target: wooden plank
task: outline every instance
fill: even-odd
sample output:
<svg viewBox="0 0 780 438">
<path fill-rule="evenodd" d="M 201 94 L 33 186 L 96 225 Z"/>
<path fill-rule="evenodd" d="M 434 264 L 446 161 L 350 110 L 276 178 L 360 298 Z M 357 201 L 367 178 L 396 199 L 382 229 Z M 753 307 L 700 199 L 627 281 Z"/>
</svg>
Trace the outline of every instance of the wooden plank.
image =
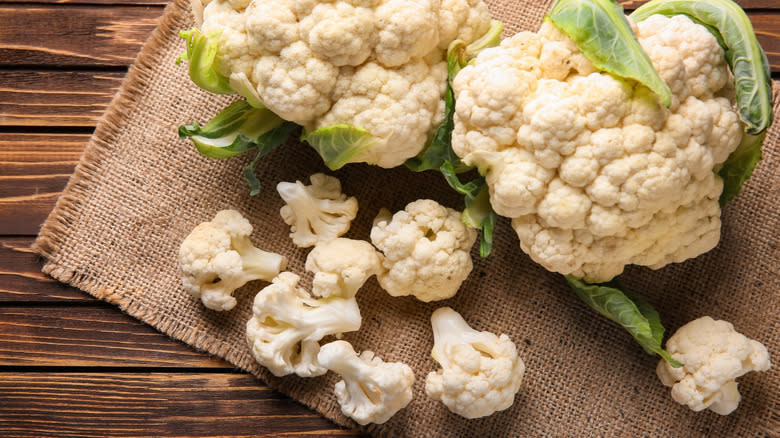
<svg viewBox="0 0 780 438">
<path fill-rule="evenodd" d="M 164 0 L 0 0 L 0 4 L 12 4 L 19 3 L 32 4 L 56 4 L 79 5 L 90 5 L 113 6 L 164 6 L 168 3 Z"/>
<path fill-rule="evenodd" d="M 21 71 L 0 71 L 0 126 L 50 126 L 63 127 L 67 126 L 90 127 L 94 126 L 118 88 L 124 75 L 122 72 L 55 71 L 51 72 Z M 780 72 L 780 31 L 777 25 L 780 21 L 780 10 L 776 13 L 768 12 L 752 13 L 751 17 L 760 41 L 767 53 L 774 72 Z M 0 27 L 0 48 L 4 43 L 2 35 L 3 31 Z"/>
<path fill-rule="evenodd" d="M 49 367 L 130 367 L 137 368 L 150 367 L 185 368 L 196 367 L 218 368 L 230 371 L 235 367 L 222 360 L 196 351 L 182 343 L 174 340 L 143 323 L 130 317 L 113 306 L 95 301 L 96 306 L 10 307 L 0 307 L 0 366 Z"/>
<path fill-rule="evenodd" d="M 38 256 L 29 250 L 34 238 L 30 237 L 15 238 L 0 237 L 0 305 L 7 303 L 67 303 L 78 304 L 95 303 L 96 299 L 77 289 L 55 281 L 41 272 L 41 262 Z"/>
<path fill-rule="evenodd" d="M 140 48 L 157 24 L 164 8 L 155 6 L 141 7 L 58 6 L 54 5 L 6 5 L 0 8 L 0 66 L 19 65 L 56 65 L 61 67 L 75 65 L 126 66 L 131 64 Z"/>
<path fill-rule="evenodd" d="M 118 72 L 53 71 L 49 72 L 33 71 L 0 71 L 0 126 L 55 126 L 60 127 L 69 126 L 94 127 L 118 89 L 126 73 Z"/>
<path fill-rule="evenodd" d="M 58 196 L 64 188 L 77 163 L 89 136 L 82 134 L 3 134 L 0 138 L 0 235 L 35 235 L 54 205 Z"/>
<path fill-rule="evenodd" d="M 8 4 L 0 9 L 0 65 L 80 65 L 125 66 L 131 63 L 140 47 L 155 26 L 162 12 L 161 7 L 136 7 L 60 6 L 40 5 L 34 7 Z M 757 31 L 766 35 L 762 42 L 770 54 L 770 61 L 776 71 L 780 71 L 780 38 L 776 35 L 778 18 L 775 12 L 760 9 L 750 14 Z M 754 0 L 749 6 L 780 9 L 780 1 Z"/>
<path fill-rule="evenodd" d="M 0 373 L 0 427 L 4 437 L 19 436 L 116 436 L 318 436 L 361 437 L 357 433 L 342 429 L 307 408 L 268 388 L 252 376 L 239 374 L 182 374 L 160 373 L 139 374 L 25 373 Z"/>
</svg>

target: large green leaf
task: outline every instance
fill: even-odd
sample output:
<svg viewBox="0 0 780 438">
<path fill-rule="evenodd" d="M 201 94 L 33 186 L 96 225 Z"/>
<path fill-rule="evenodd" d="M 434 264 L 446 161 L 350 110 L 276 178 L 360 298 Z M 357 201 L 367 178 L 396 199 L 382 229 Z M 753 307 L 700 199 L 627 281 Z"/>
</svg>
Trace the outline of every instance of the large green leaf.
<svg viewBox="0 0 780 438">
<path fill-rule="evenodd" d="M 346 124 L 338 124 L 320 128 L 309 133 L 304 134 L 301 139 L 307 142 L 319 153 L 327 167 L 332 170 L 336 170 L 348 163 L 360 152 L 371 147 L 375 144 L 376 140 L 367 130 L 354 126 Z"/>
<path fill-rule="evenodd" d="M 468 226 L 481 230 L 482 234 L 480 245 L 480 256 L 484 258 L 488 256 L 492 250 L 494 225 L 497 218 L 497 215 L 490 204 L 489 197 L 489 190 L 484 177 L 481 176 L 464 184 L 460 180 L 457 175 L 456 171 L 451 162 L 447 161 L 441 166 L 440 170 L 448 184 L 456 191 L 460 194 L 464 196 L 465 208 L 462 214 L 462 221 Z"/>
<path fill-rule="evenodd" d="M 190 138 L 200 154 L 210 158 L 221 159 L 233 157 L 253 149 L 258 149 L 257 155 L 244 170 L 245 177 L 250 187 L 250 195 L 254 196 L 260 192 L 260 183 L 254 172 L 254 167 L 260 158 L 284 142 L 298 126 L 294 123 L 285 121 L 266 108 L 256 108 L 241 100 L 232 103 L 201 127 L 197 122 L 187 125 L 180 125 L 178 132 L 181 139 Z"/>
<path fill-rule="evenodd" d="M 229 78 L 221 74 L 217 54 L 221 32 L 217 31 L 206 34 L 201 33 L 199 29 L 195 28 L 186 31 L 182 31 L 178 34 L 186 41 L 186 52 L 179 56 L 176 62 L 177 66 L 182 61 L 189 62 L 189 74 L 192 81 L 201 88 L 212 93 L 223 94 L 232 94 L 236 92 L 231 88 Z"/>
<path fill-rule="evenodd" d="M 285 121 L 266 108 L 256 108 L 241 100 L 232 103 L 202 127 L 196 121 L 189 125 L 181 125 L 178 130 L 180 138 L 190 138 L 200 153 L 210 158 L 222 159 L 233 157 L 257 146 L 258 139 L 267 132 L 281 125 Z"/>
<path fill-rule="evenodd" d="M 299 126 L 291 122 L 285 122 L 260 136 L 254 141 L 258 150 L 257 154 L 254 159 L 250 162 L 244 170 L 245 177 L 250 187 L 250 196 L 254 196 L 260 193 L 261 187 L 260 182 L 255 173 L 254 168 L 257 162 L 268 153 L 286 141 L 292 133 Z"/>
<path fill-rule="evenodd" d="M 410 158 L 404 163 L 406 167 L 414 171 L 419 172 L 429 170 L 439 170 L 445 162 L 450 162 L 457 173 L 461 173 L 472 169 L 463 163 L 460 159 L 454 152 L 451 145 L 452 132 L 454 128 L 454 122 L 453 118 L 455 106 L 454 98 L 452 88 L 448 85 L 445 96 L 445 119 L 437 129 L 426 147 L 418 156 Z"/>
<path fill-rule="evenodd" d="M 575 42 L 580 51 L 599 69 L 623 78 L 631 79 L 644 85 L 655 93 L 662 104 L 668 107 L 671 102 L 672 92 L 655 70 L 651 61 L 640 45 L 627 20 L 620 5 L 612 0 L 557 0 L 546 17 L 560 30 Z"/>
<path fill-rule="evenodd" d="M 739 193 L 743 184 L 748 180 L 757 164 L 761 160 L 762 154 L 761 147 L 766 136 L 766 132 L 756 135 L 751 135 L 745 131 L 741 142 L 735 151 L 731 153 L 720 169 L 719 174 L 723 180 L 724 187 L 719 200 L 721 207 L 725 206 L 729 202 Z"/>
<path fill-rule="evenodd" d="M 662 348 L 664 329 L 657 311 L 645 301 L 633 294 L 623 292 L 621 287 L 616 282 L 604 284 L 589 284 L 568 274 L 566 279 L 573 291 L 589 306 L 605 317 L 618 324 L 631 334 L 647 353 L 659 355 L 674 367 L 680 367 L 684 365 L 673 359 L 669 353 Z"/>
<path fill-rule="evenodd" d="M 743 122 L 747 125 L 746 132 L 753 135 L 761 134 L 771 125 L 773 117 L 772 108 L 772 89 L 769 63 L 765 53 L 758 42 L 749 18 L 737 3 L 730 0 L 653 0 L 638 8 L 630 17 L 639 23 L 651 15 L 660 14 L 668 16 L 679 15 L 686 15 L 694 21 L 708 28 L 716 37 L 724 49 L 726 58 L 734 77 L 738 111 Z"/>
</svg>

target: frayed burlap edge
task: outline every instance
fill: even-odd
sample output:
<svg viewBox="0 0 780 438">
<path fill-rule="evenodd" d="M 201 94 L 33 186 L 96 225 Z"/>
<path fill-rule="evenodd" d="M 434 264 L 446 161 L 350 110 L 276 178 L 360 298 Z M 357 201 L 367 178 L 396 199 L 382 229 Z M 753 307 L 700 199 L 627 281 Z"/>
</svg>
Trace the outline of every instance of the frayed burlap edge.
<svg viewBox="0 0 780 438">
<path fill-rule="evenodd" d="M 164 54 L 160 49 L 170 37 L 188 25 L 185 18 L 189 10 L 189 2 L 185 0 L 173 0 L 166 7 L 157 27 L 145 43 L 130 68 L 118 91 L 99 121 L 69 182 L 44 223 L 38 236 L 30 249 L 45 259 L 41 271 L 59 281 L 77 288 L 97 298 L 115 305 L 131 316 L 154 327 L 159 331 L 194 348 L 222 358 L 238 368 L 256 376 L 270 387 L 294 399 L 321 414 L 328 409 L 319 401 L 294 391 L 294 386 L 288 390 L 275 381 L 273 377 L 255 363 L 243 360 L 223 342 L 210 334 L 196 329 L 135 301 L 119 287 L 104 288 L 97 279 L 87 274 L 64 266 L 58 262 L 58 249 L 62 247 L 69 235 L 67 231 L 77 217 L 91 186 L 98 183 L 97 171 L 103 160 L 116 146 L 116 139 L 127 123 L 123 115 L 136 106 L 141 95 L 149 82 L 152 67 L 160 63 Z M 358 431 L 368 432 L 376 436 L 398 436 L 400 432 L 372 425 L 361 427 L 350 421 L 341 421 L 339 416 L 329 419 L 339 425 Z"/>
</svg>

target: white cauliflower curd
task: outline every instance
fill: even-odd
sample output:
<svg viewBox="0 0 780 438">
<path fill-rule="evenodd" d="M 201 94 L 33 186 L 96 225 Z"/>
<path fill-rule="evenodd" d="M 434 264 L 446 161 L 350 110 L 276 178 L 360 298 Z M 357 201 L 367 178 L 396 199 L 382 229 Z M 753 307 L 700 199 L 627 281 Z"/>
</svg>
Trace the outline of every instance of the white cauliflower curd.
<svg viewBox="0 0 780 438">
<path fill-rule="evenodd" d="M 462 223 L 460 213 L 452 209 L 443 206 L 432 200 L 417 200 L 407 205 L 404 210 L 398 212 L 391 216 L 390 212 L 383 209 L 375 219 L 370 235 L 372 243 L 383 253 L 382 264 L 384 268 L 378 275 L 379 284 L 392 296 L 412 295 L 424 302 L 446 299 L 455 295 L 463 281 L 467 278 L 473 267 L 470 250 L 476 239 L 476 231 Z"/>
<path fill-rule="evenodd" d="M 322 375 L 328 371 L 316 360 L 320 349 L 319 342 L 323 337 L 358 330 L 361 324 L 361 316 L 355 299 L 333 298 L 315 300 L 303 289 L 297 286 L 300 277 L 290 272 L 283 272 L 276 277 L 270 285 L 258 292 L 254 300 L 253 315 L 247 323 L 246 330 L 247 340 L 252 354 L 256 361 L 267 368 L 276 376 L 282 376 L 294 373 L 302 377 L 309 377 Z"/>
<path fill-rule="evenodd" d="M 673 399 L 695 411 L 707 409 L 722 415 L 728 415 L 736 409 L 741 399 L 735 379 L 751 371 L 767 371 L 770 367 L 769 353 L 764 345 L 737 332 L 731 323 L 706 316 L 684 324 L 666 343 L 666 350 L 677 360 L 683 363 L 684 367 L 674 368 L 665 360 L 661 360 L 657 367 L 657 373 L 663 384 L 672 387 L 671 394 Z"/>
<path fill-rule="evenodd" d="M 336 383 L 334 392 L 344 414 L 362 425 L 370 423 L 383 424 L 398 411 L 408 405 L 413 396 L 412 389 L 414 374 L 407 364 L 385 362 L 370 351 L 364 351 L 358 356 L 350 343 L 343 341 L 335 341 L 321 346 L 318 358 L 319 362 L 328 369 L 340 375 L 344 379 Z"/>
<path fill-rule="evenodd" d="M 369 242 L 342 238 L 338 238 L 315 246 L 308 255 L 305 264 L 305 269 L 315 274 L 312 283 L 312 294 L 321 297 L 329 297 L 333 296 L 347 298 L 351 298 L 355 296 L 358 290 L 372 275 L 379 274 L 382 268 L 380 256 Z"/>
<path fill-rule="evenodd" d="M 257 280 L 271 281 L 286 266 L 287 260 L 281 255 L 261 250 L 253 246 L 250 238 L 253 228 L 247 219 L 235 210 L 224 210 L 217 213 L 212 221 L 202 223 L 195 227 L 182 243 L 179 252 L 179 261 L 182 283 L 186 291 L 195 297 L 200 299 L 207 308 L 218 311 L 229 310 L 236 306 L 237 301 L 232 295 L 234 291 L 250 281 Z"/>
<path fill-rule="evenodd" d="M 351 223 L 358 211 L 358 203 L 355 197 L 347 197 L 341 190 L 341 183 L 337 178 L 318 173 L 310 176 L 311 185 L 307 186 L 300 182 L 280 182 L 277 186 L 277 191 L 286 204 L 281 208 L 280 213 L 283 219 L 291 228 L 290 236 L 294 244 L 300 247 L 309 247 L 321 242 L 326 242 L 344 234 L 349 230 Z"/>
<path fill-rule="evenodd" d="M 370 147 L 360 148 L 345 161 L 373 163 L 383 167 L 398 166 L 423 148 L 430 133 L 443 119 L 447 72 L 445 52 L 450 42 L 458 38 L 469 44 L 487 32 L 491 25 L 489 11 L 481 0 L 357 0 L 316 1 L 265 0 L 212 0 L 203 9 L 201 30 L 205 33 L 220 32 L 217 59 L 219 73 L 229 79 L 233 88 L 245 88 L 269 109 L 284 119 L 301 125 L 308 131 L 339 125 L 350 125 L 367 131 L 373 138 Z"/>
<path fill-rule="evenodd" d="M 720 209 L 718 201 L 724 185 L 716 170 L 739 144 L 743 133 L 735 109 L 729 71 L 720 45 L 710 32 L 684 16 L 667 17 L 656 15 L 635 26 L 637 38 L 674 96 L 668 109 L 645 86 L 597 70 L 572 41 L 548 21 L 538 33 L 523 32 L 503 41 L 499 47 L 484 49 L 472 64 L 462 69 L 452 84 L 456 100 L 452 146 L 457 155 L 486 175 L 491 205 L 498 214 L 511 218 L 522 248 L 531 258 L 549 270 L 595 282 L 606 282 L 622 272 L 627 264 L 645 265 L 655 269 L 696 256 L 713 248 L 720 238 Z"/>
<path fill-rule="evenodd" d="M 508 408 L 513 404 L 515 395 L 519 390 L 525 370 L 524 362 L 518 355 L 515 344 L 504 334 L 498 336 L 489 332 L 480 332 L 470 327 L 459 313 L 448 307 L 436 309 L 431 318 L 434 336 L 434 345 L 431 356 L 443 367 L 438 371 L 429 373 L 426 380 L 425 389 L 428 396 L 445 404 L 450 411 L 469 419 L 483 417 Z"/>
</svg>

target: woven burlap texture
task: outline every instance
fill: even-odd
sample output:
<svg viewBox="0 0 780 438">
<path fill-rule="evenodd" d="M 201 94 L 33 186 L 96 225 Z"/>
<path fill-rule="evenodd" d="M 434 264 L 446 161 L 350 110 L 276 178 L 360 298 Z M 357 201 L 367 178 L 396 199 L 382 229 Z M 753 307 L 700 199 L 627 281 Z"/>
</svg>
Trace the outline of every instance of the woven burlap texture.
<svg viewBox="0 0 780 438">
<path fill-rule="evenodd" d="M 779 430 L 777 398 L 780 391 L 777 365 L 770 372 L 749 374 L 739 381 L 744 400 L 734 415 L 720 416 L 708 411 L 695 413 L 673 402 L 655 374 L 657 358 L 646 355 L 626 332 L 584 306 L 567 287 L 561 276 L 544 271 L 520 251 L 516 236 L 505 219 L 498 220 L 494 253 L 485 260 L 474 254 L 475 268 L 455 299 L 425 305 L 411 297 L 391 298 L 371 279 L 357 296 L 363 318 L 361 330 L 344 336 L 359 350 L 370 349 L 386 360 L 408 363 L 415 371 L 414 400 L 386 423 L 362 429 L 377 436 L 441 437 L 492 436 L 590 436 L 739 437 L 775 435 Z M 264 188 L 260 196 L 250 197 L 241 173 L 249 157 L 221 160 L 205 159 L 176 135 L 177 125 L 195 120 L 206 121 L 231 99 L 201 91 L 189 81 L 185 67 L 174 64 L 184 45 L 176 33 L 193 25 L 186 0 L 170 3 L 159 26 L 142 51 L 90 141 L 76 171 L 33 246 L 46 259 L 43 270 L 51 276 L 109 302 L 176 339 L 223 358 L 342 425 L 357 427 L 342 414 L 331 390 L 338 379 L 332 373 L 319 378 L 274 377 L 251 358 L 245 339 L 245 324 L 250 315 L 254 293 L 265 284 L 255 281 L 237 292 L 239 305 L 230 312 L 211 312 L 181 289 L 176 260 L 179 243 L 197 223 L 210 220 L 218 209 L 236 208 L 255 225 L 254 240 L 260 247 L 289 257 L 289 270 L 302 274 L 306 251 L 294 247 L 278 212 L 283 203 L 273 188 L 280 181 L 306 180 L 311 173 L 327 170 L 308 146 L 292 141 L 264 158 L 256 170 Z M 704 314 L 733 322 L 739 331 L 767 345 L 776 362 L 780 362 L 780 258 L 778 253 L 780 224 L 777 124 L 765 145 L 765 157 L 741 195 L 724 212 L 722 239 L 717 249 L 695 259 L 657 271 L 632 267 L 623 277 L 627 287 L 645 296 L 659 311 L 669 331 Z M 457 310 L 477 329 L 508 334 L 516 343 L 527 368 L 523 385 L 512 408 L 484 419 L 464 420 L 424 395 L 425 375 L 439 366 L 429 356 L 433 341 L 429 321 L 432 310 L 445 304 Z M 372 219 L 382 206 L 394 211 L 419 198 L 432 198 L 457 209 L 463 206 L 437 173 L 414 174 L 404 168 L 385 170 L 364 165 L 350 165 L 336 173 L 346 193 L 358 197 L 361 209 L 347 237 L 368 240 Z M 489 4 L 496 18 L 505 22 L 509 34 L 522 29 L 536 30 L 550 3 L 495 0 Z"/>
</svg>

